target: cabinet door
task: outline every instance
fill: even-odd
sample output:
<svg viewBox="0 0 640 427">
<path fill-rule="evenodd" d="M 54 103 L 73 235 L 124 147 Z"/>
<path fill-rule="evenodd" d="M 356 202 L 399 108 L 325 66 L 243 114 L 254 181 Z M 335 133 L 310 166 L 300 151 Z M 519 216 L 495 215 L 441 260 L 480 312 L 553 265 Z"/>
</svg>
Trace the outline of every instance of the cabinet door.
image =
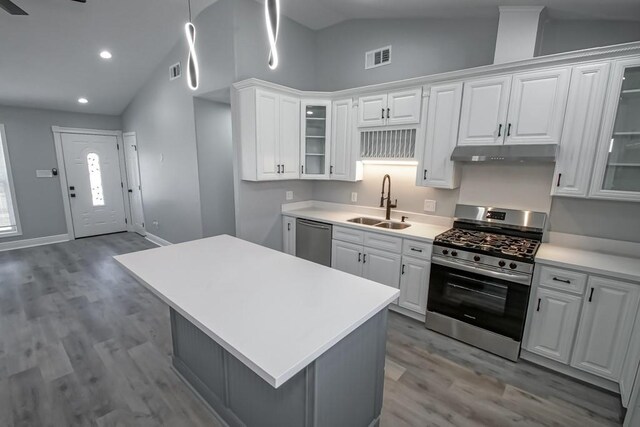
<svg viewBox="0 0 640 427">
<path fill-rule="evenodd" d="M 563 125 L 570 79 L 570 68 L 561 68 L 514 75 L 512 79 L 505 144 L 559 144 Z"/>
<path fill-rule="evenodd" d="M 295 237 L 295 233 L 296 223 L 295 218 L 283 216 L 283 252 L 294 256 L 296 255 L 295 250 L 296 241 Z"/>
<path fill-rule="evenodd" d="M 458 140 L 458 145 L 498 145 L 503 143 L 506 132 L 506 119 L 510 88 L 511 76 L 499 76 L 464 83 L 459 135 Z"/>
<path fill-rule="evenodd" d="M 284 96 L 280 96 L 279 131 L 280 138 L 279 143 L 279 151 L 280 179 L 299 179 L 300 139 L 300 101 L 295 98 Z"/>
<path fill-rule="evenodd" d="M 403 91 L 393 92 L 388 94 L 387 117 L 387 125 L 414 124 L 420 123 L 422 96 L 422 88 L 416 88 Z"/>
<path fill-rule="evenodd" d="M 633 328 L 632 336 L 622 369 L 620 381 L 620 391 L 623 405 L 626 409 L 629 405 L 634 384 L 638 371 L 640 363 L 640 315 L 636 315 L 636 319 Z"/>
<path fill-rule="evenodd" d="M 334 101 L 332 105 L 332 113 L 330 155 L 331 156 L 330 169 L 330 178 L 337 180 L 349 180 L 351 175 L 352 162 L 356 161 L 351 159 L 352 145 L 352 124 L 351 119 L 352 101 L 349 97 L 349 99 Z"/>
<path fill-rule="evenodd" d="M 303 123 L 302 132 L 302 142 L 301 163 L 303 167 L 301 170 L 301 179 L 328 179 L 330 170 L 329 158 L 330 152 L 331 120 L 331 101 L 319 101 L 307 100 L 302 103 L 301 123 Z"/>
<path fill-rule="evenodd" d="M 280 134 L 279 127 L 280 122 L 279 117 L 280 97 L 276 94 L 257 89 L 256 92 L 256 128 L 257 154 L 256 158 L 257 162 L 257 180 L 272 180 L 279 179 L 278 167 L 280 158 L 279 145 Z"/>
<path fill-rule="evenodd" d="M 533 302 L 532 309 L 534 310 L 527 348 L 530 351 L 565 364 L 569 362 L 582 302 L 581 297 L 542 288 L 539 288 Z"/>
<path fill-rule="evenodd" d="M 401 255 L 371 248 L 365 247 L 363 257 L 363 277 L 376 282 L 396 288 L 399 288 L 399 280 L 401 265 Z"/>
<path fill-rule="evenodd" d="M 640 285 L 591 276 L 589 280 L 577 337 L 571 365 L 577 368 L 614 381 L 619 381 L 625 356 L 628 348 L 633 325 L 638 308 Z"/>
<path fill-rule="evenodd" d="M 590 196 L 598 198 L 618 200 L 640 201 L 640 133 L 640 69 L 640 60 L 636 58 L 632 60 L 621 60 L 614 63 L 604 113 L 591 186 Z"/>
<path fill-rule="evenodd" d="M 418 169 L 419 179 L 420 184 L 424 186 L 453 189 L 458 186 L 454 163 L 450 159 L 451 154 L 456 145 L 457 139 L 462 93 L 462 83 L 433 86 L 430 90 L 426 127 L 425 144 L 422 162 L 422 168 Z"/>
<path fill-rule="evenodd" d="M 430 262 L 425 260 L 418 259 L 410 257 L 402 257 L 399 304 L 400 306 L 421 314 L 426 314 L 427 295 L 430 269 Z"/>
<path fill-rule="evenodd" d="M 363 254 L 363 249 L 362 245 L 344 242 L 336 240 L 332 240 L 332 260 L 331 264 L 332 268 L 358 276 L 362 276 L 363 266 L 362 262 Z"/>
<path fill-rule="evenodd" d="M 562 135 L 562 142 L 560 146 L 555 171 L 555 177 L 552 189 L 552 195 L 587 197 L 589 184 L 592 173 L 592 166 L 598 140 L 598 132 L 601 121 L 609 70 L 609 63 L 599 63 L 579 66 L 575 67 L 572 72 L 567 108 Z"/>
<path fill-rule="evenodd" d="M 358 126 L 363 127 L 384 126 L 386 123 L 387 94 L 381 94 L 377 95 L 359 97 L 358 118 Z"/>
</svg>

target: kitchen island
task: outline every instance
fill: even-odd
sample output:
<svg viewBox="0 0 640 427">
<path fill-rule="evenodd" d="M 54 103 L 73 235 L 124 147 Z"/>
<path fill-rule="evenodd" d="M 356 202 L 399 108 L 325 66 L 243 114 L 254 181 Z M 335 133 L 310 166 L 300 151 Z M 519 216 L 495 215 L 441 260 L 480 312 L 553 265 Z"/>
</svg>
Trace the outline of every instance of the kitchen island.
<svg viewBox="0 0 640 427">
<path fill-rule="evenodd" d="M 387 317 L 387 307 L 398 295 L 398 290 L 297 258 L 229 236 L 219 236 L 114 257 L 140 282 L 168 305 L 170 310 L 174 367 L 227 424 L 234 426 L 369 426 L 378 424 L 382 405 Z"/>
</svg>

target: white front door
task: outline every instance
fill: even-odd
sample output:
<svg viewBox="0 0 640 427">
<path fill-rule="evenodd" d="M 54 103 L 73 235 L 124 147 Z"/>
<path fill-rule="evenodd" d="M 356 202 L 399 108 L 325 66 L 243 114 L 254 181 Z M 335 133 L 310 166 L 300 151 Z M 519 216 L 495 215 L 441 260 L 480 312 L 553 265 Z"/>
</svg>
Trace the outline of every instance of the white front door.
<svg viewBox="0 0 640 427">
<path fill-rule="evenodd" d="M 137 142 L 135 133 L 128 133 L 123 136 L 125 150 L 126 166 L 127 171 L 128 191 L 130 203 L 132 225 L 135 232 L 143 236 L 146 234 L 145 229 L 142 197 Z"/>
<path fill-rule="evenodd" d="M 125 213 L 116 136 L 103 135 L 62 134 L 61 137 L 75 238 L 117 232 L 126 231 Z"/>
</svg>

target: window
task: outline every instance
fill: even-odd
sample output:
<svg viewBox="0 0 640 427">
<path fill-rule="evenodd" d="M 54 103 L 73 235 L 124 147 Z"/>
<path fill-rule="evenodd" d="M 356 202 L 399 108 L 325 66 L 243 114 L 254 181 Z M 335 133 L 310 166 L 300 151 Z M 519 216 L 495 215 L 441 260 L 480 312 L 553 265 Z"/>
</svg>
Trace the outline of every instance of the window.
<svg viewBox="0 0 640 427">
<path fill-rule="evenodd" d="M 8 149 L 4 125 L 0 124 L 0 237 L 4 237 L 8 236 L 21 234 L 20 226 L 18 216 L 15 196 L 8 153 Z"/>
<path fill-rule="evenodd" d="M 100 163 L 99 155 L 96 153 L 89 153 L 87 156 L 87 161 L 89 172 L 90 183 L 92 196 L 92 202 L 93 206 L 104 206 L 104 202 Z"/>
</svg>

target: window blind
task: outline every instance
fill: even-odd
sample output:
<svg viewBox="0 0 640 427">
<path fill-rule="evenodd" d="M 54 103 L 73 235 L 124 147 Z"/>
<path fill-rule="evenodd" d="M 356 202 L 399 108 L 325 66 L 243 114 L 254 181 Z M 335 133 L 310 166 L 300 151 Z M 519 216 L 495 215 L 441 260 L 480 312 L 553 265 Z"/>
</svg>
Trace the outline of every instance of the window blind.
<svg viewBox="0 0 640 427">
<path fill-rule="evenodd" d="M 10 173 L 7 144 L 3 125 L 0 125 L 0 235 L 5 234 L 12 234 L 18 231 L 16 215 L 15 201 L 13 200 L 11 188 Z"/>
</svg>

